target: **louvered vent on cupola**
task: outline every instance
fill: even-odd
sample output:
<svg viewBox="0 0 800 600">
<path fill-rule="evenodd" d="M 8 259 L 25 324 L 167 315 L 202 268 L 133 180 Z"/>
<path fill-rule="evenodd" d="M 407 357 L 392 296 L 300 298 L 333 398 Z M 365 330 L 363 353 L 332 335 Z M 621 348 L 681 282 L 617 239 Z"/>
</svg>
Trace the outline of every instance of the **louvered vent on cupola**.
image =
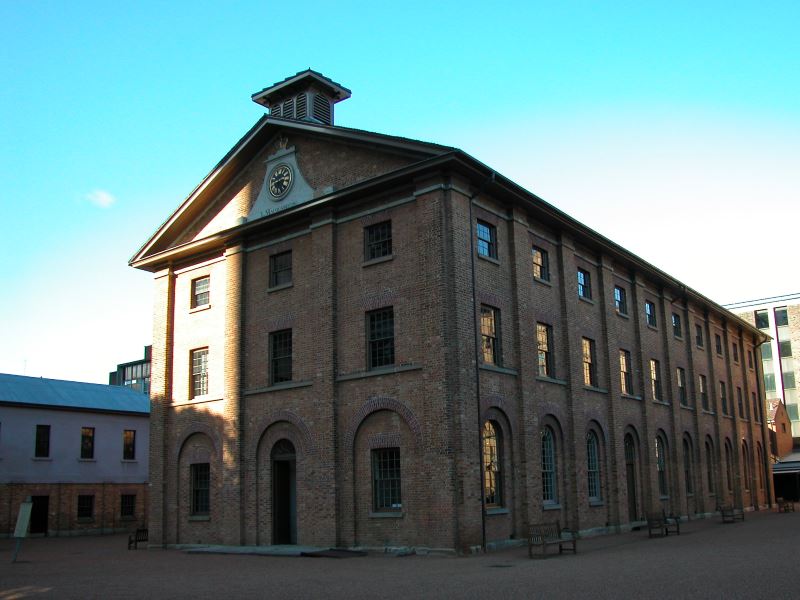
<svg viewBox="0 0 800 600">
<path fill-rule="evenodd" d="M 350 91 L 315 71 L 307 70 L 263 90 L 252 97 L 254 101 L 269 108 L 271 116 L 328 125 L 334 125 L 333 104 L 350 97 Z"/>
</svg>

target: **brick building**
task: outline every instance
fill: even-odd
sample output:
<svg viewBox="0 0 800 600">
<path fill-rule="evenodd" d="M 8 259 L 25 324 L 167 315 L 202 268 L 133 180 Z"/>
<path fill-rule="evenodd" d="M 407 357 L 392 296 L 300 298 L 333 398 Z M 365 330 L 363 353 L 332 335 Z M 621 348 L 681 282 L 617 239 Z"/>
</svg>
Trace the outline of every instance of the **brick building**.
<svg viewBox="0 0 800 600">
<path fill-rule="evenodd" d="M 54 536 L 125 531 L 147 523 L 149 408 L 147 397 L 128 388 L 5 374 L 0 374 L 0 537 L 10 536 L 14 530 L 20 504 L 30 495 L 33 503 L 29 533 Z"/>
<path fill-rule="evenodd" d="M 377 547 L 403 545 L 458 549 L 522 538 L 526 523 L 552 519 L 581 532 L 615 531 L 638 522 L 647 511 L 661 508 L 692 517 L 712 512 L 721 501 L 755 509 L 772 502 L 757 346 L 767 338 L 758 330 L 456 148 L 334 126 L 334 105 L 351 94 L 345 87 L 307 70 L 253 95 L 253 100 L 269 109 L 132 258 L 132 266 L 154 272 L 156 286 L 153 336 L 150 540 L 155 543 L 300 544 Z"/>
</svg>

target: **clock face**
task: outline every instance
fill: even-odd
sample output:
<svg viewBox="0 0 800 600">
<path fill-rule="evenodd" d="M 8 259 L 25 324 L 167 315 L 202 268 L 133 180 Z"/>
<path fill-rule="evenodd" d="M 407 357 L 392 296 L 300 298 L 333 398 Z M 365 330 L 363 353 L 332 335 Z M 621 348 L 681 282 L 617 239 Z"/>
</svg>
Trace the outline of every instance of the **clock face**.
<svg viewBox="0 0 800 600">
<path fill-rule="evenodd" d="M 290 166 L 286 164 L 280 164 L 273 168 L 268 181 L 270 194 L 276 199 L 280 199 L 287 193 L 291 186 L 293 181 L 293 172 Z"/>
</svg>

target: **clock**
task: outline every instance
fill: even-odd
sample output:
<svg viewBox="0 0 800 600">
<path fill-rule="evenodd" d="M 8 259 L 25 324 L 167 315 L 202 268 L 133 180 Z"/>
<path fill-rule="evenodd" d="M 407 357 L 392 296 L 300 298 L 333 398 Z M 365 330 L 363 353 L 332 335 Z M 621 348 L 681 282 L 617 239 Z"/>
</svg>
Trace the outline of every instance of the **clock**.
<svg viewBox="0 0 800 600">
<path fill-rule="evenodd" d="M 289 190 L 293 182 L 293 172 L 291 167 L 285 163 L 278 165 L 272 169 L 268 179 L 268 185 L 269 191 L 273 198 L 277 200 L 282 198 Z"/>
</svg>

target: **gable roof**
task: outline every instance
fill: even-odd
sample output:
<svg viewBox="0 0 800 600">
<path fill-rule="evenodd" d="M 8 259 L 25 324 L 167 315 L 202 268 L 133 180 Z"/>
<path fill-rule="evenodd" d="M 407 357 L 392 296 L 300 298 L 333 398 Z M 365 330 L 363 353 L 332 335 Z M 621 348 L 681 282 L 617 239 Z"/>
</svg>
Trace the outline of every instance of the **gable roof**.
<svg viewBox="0 0 800 600">
<path fill-rule="evenodd" d="M 67 409 L 77 409 L 107 412 L 139 413 L 143 416 L 149 415 L 150 409 L 149 396 L 126 387 L 32 377 L 9 374 L 0 374 L 0 405 L 31 406 Z"/>
</svg>

